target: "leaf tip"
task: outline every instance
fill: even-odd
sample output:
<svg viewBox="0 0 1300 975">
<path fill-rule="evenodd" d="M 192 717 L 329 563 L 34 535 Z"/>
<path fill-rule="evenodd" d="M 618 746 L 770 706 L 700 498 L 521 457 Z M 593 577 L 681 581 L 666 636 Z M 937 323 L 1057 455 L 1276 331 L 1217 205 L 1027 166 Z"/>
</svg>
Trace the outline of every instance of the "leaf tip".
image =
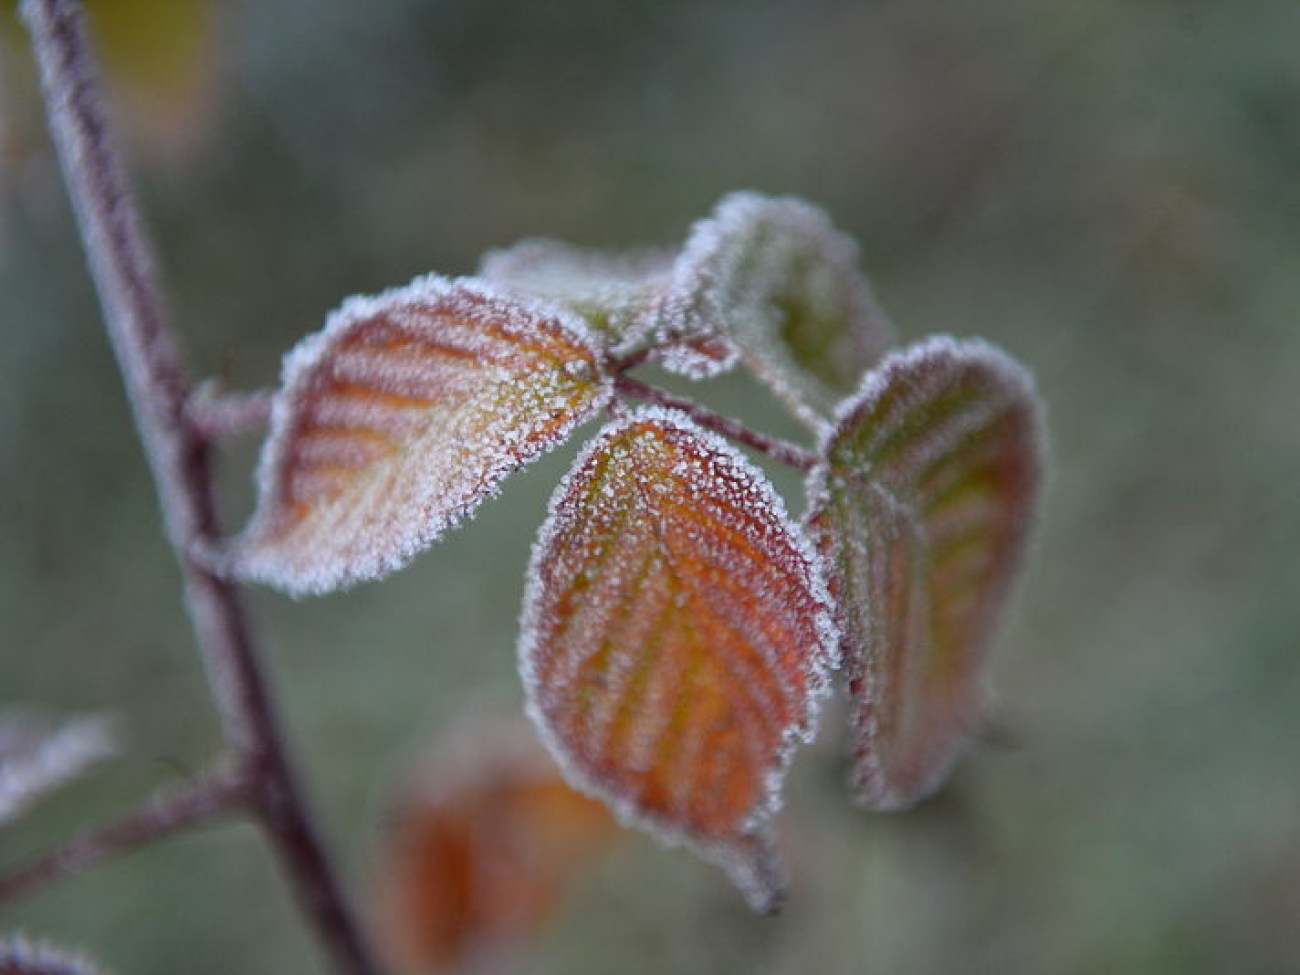
<svg viewBox="0 0 1300 975">
<path fill-rule="evenodd" d="M 747 905 L 758 915 L 770 917 L 779 914 L 785 905 L 788 894 L 788 875 L 769 822 L 758 830 L 740 837 L 737 841 L 716 853 L 715 860 L 724 870 L 745 899 Z"/>
</svg>

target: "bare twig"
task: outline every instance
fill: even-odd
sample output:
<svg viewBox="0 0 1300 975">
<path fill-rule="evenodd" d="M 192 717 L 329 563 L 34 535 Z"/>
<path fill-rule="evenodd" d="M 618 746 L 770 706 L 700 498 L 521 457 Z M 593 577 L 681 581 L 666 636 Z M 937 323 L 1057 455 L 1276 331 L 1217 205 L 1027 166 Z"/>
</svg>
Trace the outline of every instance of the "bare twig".
<svg viewBox="0 0 1300 975">
<path fill-rule="evenodd" d="M 26 865 L 0 876 L 0 904 L 27 895 L 58 880 L 83 871 L 113 857 L 177 832 L 211 821 L 225 814 L 247 808 L 250 798 L 248 784 L 240 774 L 227 769 L 167 790 L 151 799 L 138 809 L 107 825 L 90 831 Z"/>
<path fill-rule="evenodd" d="M 708 409 L 691 400 L 677 396 L 659 387 L 648 384 L 624 375 L 617 375 L 615 379 L 615 388 L 621 393 L 632 398 L 682 411 L 699 425 L 745 445 L 774 460 L 805 472 L 811 471 L 819 462 L 815 454 L 797 445 L 751 430 L 740 422 Z"/>
<path fill-rule="evenodd" d="M 305 912 L 338 969 L 351 975 L 371 975 L 378 970 L 344 897 L 297 782 L 238 590 L 200 564 L 194 554 L 219 535 L 207 436 L 192 423 L 187 406 L 191 390 L 174 343 L 139 218 L 110 138 L 100 87 L 76 0 L 24 0 L 22 9 L 33 38 L 50 125 L 112 341 L 153 476 L 168 534 L 181 566 L 189 610 L 227 740 L 251 776 L 253 804 Z"/>
</svg>

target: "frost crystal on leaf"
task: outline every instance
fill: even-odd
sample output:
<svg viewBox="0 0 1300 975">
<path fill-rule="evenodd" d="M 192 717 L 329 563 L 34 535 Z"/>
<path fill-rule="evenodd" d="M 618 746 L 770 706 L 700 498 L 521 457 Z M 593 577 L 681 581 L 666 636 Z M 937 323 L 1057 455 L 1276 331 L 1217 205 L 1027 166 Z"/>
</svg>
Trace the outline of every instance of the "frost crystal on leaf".
<svg viewBox="0 0 1300 975">
<path fill-rule="evenodd" d="M 489 252 L 480 262 L 479 277 L 512 294 L 545 299 L 561 304 L 583 317 L 608 345 L 611 355 L 620 356 L 632 351 L 647 339 L 654 323 L 653 313 L 658 297 L 666 286 L 673 256 L 669 251 L 649 250 L 620 253 L 609 253 L 542 239 L 523 240 L 508 248 Z"/>
<path fill-rule="evenodd" d="M 110 720 L 102 716 L 81 717 L 59 724 L 26 711 L 0 712 L 0 825 L 13 820 L 46 795 L 78 777 L 90 766 L 114 755 L 117 747 Z"/>
<path fill-rule="evenodd" d="M 784 881 L 768 822 L 779 805 L 781 785 L 793 748 L 813 732 L 817 698 L 824 692 L 837 638 L 816 557 L 764 476 L 727 444 L 676 412 L 648 407 L 608 426 L 587 446 L 557 490 L 533 553 L 524 611 L 520 659 L 532 716 L 550 747 L 577 784 L 608 802 L 623 820 L 650 827 L 667 842 L 683 841 L 728 871 L 755 910 L 773 911 L 782 897 Z"/>
<path fill-rule="evenodd" d="M 856 243 L 834 229 L 822 211 L 795 199 L 736 193 L 723 198 L 711 216 L 695 225 L 674 268 L 671 286 L 659 306 L 658 332 L 669 347 L 663 365 L 694 376 L 713 374 L 730 365 L 735 353 L 804 420 L 818 430 L 840 400 L 856 388 L 864 371 L 880 357 L 893 333 L 859 270 Z"/>
<path fill-rule="evenodd" d="M 811 477 L 809 527 L 826 560 L 831 588 L 838 602 L 855 723 L 854 785 L 859 799 L 871 809 L 903 809 L 940 787 L 980 717 L 982 664 L 988 643 L 1005 610 L 1033 524 L 1044 452 L 1041 410 L 1028 373 L 1005 354 L 984 343 L 937 337 L 889 357 L 867 377 L 860 392 L 844 403 L 823 446 L 824 465 Z"/>
<path fill-rule="evenodd" d="M 601 373 L 594 341 L 580 318 L 554 305 L 505 297 L 471 281 L 428 276 L 378 296 L 349 298 L 330 318 L 324 330 L 302 342 L 288 355 L 259 472 L 259 503 L 251 524 L 233 546 L 233 566 L 240 574 L 298 593 L 322 592 L 398 569 L 492 495 L 505 476 L 562 442 L 572 430 L 610 400 L 612 384 Z"/>
</svg>

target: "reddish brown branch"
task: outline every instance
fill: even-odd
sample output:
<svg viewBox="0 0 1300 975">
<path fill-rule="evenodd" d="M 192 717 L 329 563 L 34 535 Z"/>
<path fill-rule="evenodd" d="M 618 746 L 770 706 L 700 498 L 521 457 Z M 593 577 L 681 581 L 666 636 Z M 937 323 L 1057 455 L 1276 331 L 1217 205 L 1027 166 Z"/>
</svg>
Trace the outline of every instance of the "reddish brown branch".
<svg viewBox="0 0 1300 975">
<path fill-rule="evenodd" d="M 154 479 L 168 534 L 181 566 L 189 611 L 227 740 L 250 775 L 253 804 L 307 917 L 341 973 L 371 975 L 378 970 L 344 897 L 304 799 L 286 747 L 239 592 L 200 563 L 194 556 L 219 536 L 207 435 L 189 415 L 191 387 L 181 364 L 153 270 L 154 264 L 110 137 L 98 77 L 87 45 L 79 7 L 73 0 L 24 0 L 22 9 L 33 38 L 50 125 L 107 325 Z"/>
<path fill-rule="evenodd" d="M 611 373 L 618 374 L 625 373 L 643 364 L 649 360 L 653 352 L 652 348 L 642 348 L 620 358 L 614 358 L 608 361 L 608 368 Z"/>
<path fill-rule="evenodd" d="M 818 462 L 817 456 L 812 452 L 791 443 L 774 438 L 750 429 L 738 421 L 712 411 L 687 398 L 677 396 L 661 388 L 631 378 L 625 375 L 615 377 L 615 388 L 621 393 L 632 398 L 678 410 L 685 413 L 698 424 L 723 436 L 750 447 L 765 456 L 804 472 L 811 471 Z"/>
<path fill-rule="evenodd" d="M 47 854 L 0 877 L 0 904 L 30 894 L 58 880 L 84 871 L 106 860 L 175 833 L 201 825 L 242 808 L 247 809 L 250 796 L 244 779 L 232 771 L 224 770 L 161 793 L 136 810 L 105 826 L 89 831 Z"/>
</svg>

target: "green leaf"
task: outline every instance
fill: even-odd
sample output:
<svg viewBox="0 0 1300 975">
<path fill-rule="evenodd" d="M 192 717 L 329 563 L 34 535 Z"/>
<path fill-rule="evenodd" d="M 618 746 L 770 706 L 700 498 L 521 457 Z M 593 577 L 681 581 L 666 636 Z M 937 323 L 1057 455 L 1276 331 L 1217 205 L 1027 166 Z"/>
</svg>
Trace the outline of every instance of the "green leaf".
<svg viewBox="0 0 1300 975">
<path fill-rule="evenodd" d="M 859 271 L 857 245 L 834 228 L 821 210 L 795 199 L 736 193 L 723 198 L 711 216 L 696 225 L 674 267 L 672 282 L 661 303 L 658 326 L 661 340 L 673 347 L 726 340 L 734 344 L 745 364 L 780 396 L 800 418 L 818 430 L 824 425 L 837 403 L 857 387 L 865 370 L 878 359 L 891 340 L 892 329 L 874 302 L 868 284 Z M 678 371 L 689 372 L 689 357 Z"/>
</svg>

